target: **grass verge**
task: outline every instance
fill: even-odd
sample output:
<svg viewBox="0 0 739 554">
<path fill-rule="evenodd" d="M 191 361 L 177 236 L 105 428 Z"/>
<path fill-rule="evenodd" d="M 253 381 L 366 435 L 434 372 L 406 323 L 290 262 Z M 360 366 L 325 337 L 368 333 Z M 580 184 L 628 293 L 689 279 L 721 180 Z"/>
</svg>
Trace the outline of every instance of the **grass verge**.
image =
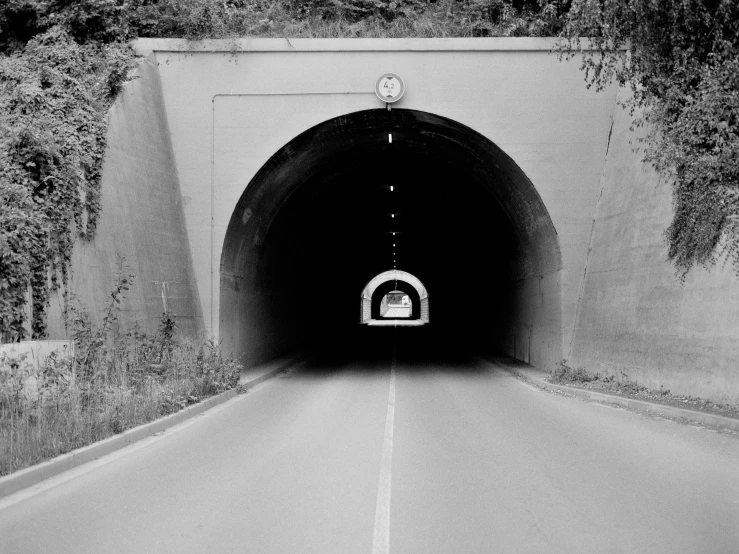
<svg viewBox="0 0 739 554">
<path fill-rule="evenodd" d="M 0 353 L 0 476 L 5 475 L 119 433 L 125 430 L 175 412 L 209 397 L 237 387 L 242 367 L 238 361 L 223 354 L 214 340 L 195 341 L 178 337 L 174 321 L 169 314 L 163 314 L 157 333 L 145 333 L 135 324 L 126 329 L 118 324 L 118 308 L 123 293 L 131 283 L 131 276 L 119 277 L 108 310 L 99 324 L 94 324 L 83 309 L 71 310 L 71 333 L 75 341 L 75 356 L 63 359 L 53 354 L 39 367 L 21 356 L 15 358 Z"/>
<path fill-rule="evenodd" d="M 661 388 L 657 390 L 647 388 L 625 377 L 605 376 L 589 372 L 581 368 L 572 368 L 561 362 L 547 381 L 556 384 L 570 386 L 659 404 L 709 413 L 717 415 L 739 419 L 739 406 L 719 403 L 687 395 L 674 395 L 667 389 Z"/>
</svg>

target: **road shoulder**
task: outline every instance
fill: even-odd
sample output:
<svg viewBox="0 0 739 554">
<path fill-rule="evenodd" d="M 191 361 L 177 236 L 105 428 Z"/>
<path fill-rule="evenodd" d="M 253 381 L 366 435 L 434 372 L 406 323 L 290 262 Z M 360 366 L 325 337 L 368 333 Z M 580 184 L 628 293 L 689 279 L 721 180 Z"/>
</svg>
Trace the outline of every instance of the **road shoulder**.
<svg viewBox="0 0 739 554">
<path fill-rule="evenodd" d="M 300 356 L 282 358 L 242 371 L 239 383 L 236 388 L 209 398 L 169 415 L 127 430 L 119 434 L 61 455 L 33 466 L 23 469 L 0 478 L 0 499 L 68 471 L 141 441 L 212 409 L 248 391 L 257 385 L 276 376 L 292 367 L 299 361 Z"/>
<path fill-rule="evenodd" d="M 634 411 L 662 416 L 683 421 L 697 423 L 702 425 L 735 431 L 739 432 L 739 419 L 667 405 L 570 386 L 551 383 L 547 380 L 549 373 L 537 369 L 521 362 L 504 357 L 486 357 L 482 360 L 508 372 L 522 380 L 540 389 L 550 392 L 579 398 L 600 403 L 618 406 Z"/>
</svg>

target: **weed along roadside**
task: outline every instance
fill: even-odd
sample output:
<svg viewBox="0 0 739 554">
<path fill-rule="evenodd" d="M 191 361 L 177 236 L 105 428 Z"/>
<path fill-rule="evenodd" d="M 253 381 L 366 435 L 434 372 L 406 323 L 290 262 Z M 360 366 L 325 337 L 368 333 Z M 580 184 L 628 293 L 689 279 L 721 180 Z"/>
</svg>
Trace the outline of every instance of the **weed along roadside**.
<svg viewBox="0 0 739 554">
<path fill-rule="evenodd" d="M 69 317 L 70 335 L 74 341 L 74 355 L 64 357 L 52 352 L 42 363 L 33 363 L 26 354 L 14 355 L 6 351 L 0 352 L 0 477 L 179 411 L 188 406 L 237 387 L 242 369 L 240 362 L 222 352 L 218 343 L 211 339 L 195 340 L 179 337 L 174 318 L 168 313 L 162 314 L 158 330 L 148 333 L 135 323 L 127 324 L 119 320 L 121 299 L 133 280 L 133 276 L 118 274 L 109 305 L 100 321 L 94 321 L 84 309 L 71 303 Z"/>
</svg>

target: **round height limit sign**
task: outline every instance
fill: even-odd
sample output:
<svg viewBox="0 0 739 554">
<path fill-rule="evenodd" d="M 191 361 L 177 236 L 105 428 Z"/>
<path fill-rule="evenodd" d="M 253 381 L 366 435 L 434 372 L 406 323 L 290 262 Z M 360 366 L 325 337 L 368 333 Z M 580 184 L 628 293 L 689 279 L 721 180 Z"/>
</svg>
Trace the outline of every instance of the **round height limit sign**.
<svg viewBox="0 0 739 554">
<path fill-rule="evenodd" d="M 390 103 L 398 102 L 403 95 L 406 87 L 400 77 L 392 73 L 385 73 L 377 81 L 375 90 L 376 94 L 383 102 Z"/>
</svg>

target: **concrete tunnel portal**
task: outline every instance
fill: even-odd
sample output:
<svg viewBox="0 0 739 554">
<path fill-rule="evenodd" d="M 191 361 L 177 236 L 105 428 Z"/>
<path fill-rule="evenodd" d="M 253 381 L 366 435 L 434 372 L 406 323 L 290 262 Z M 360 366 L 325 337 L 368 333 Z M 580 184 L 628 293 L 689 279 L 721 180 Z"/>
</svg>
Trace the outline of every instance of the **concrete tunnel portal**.
<svg viewBox="0 0 739 554">
<path fill-rule="evenodd" d="M 434 294 L 433 335 L 451 343 L 515 355 L 539 366 L 561 359 L 561 296 L 559 278 L 561 258 L 556 231 L 537 189 L 513 160 L 486 137 L 459 123 L 431 113 L 402 109 L 376 109 L 352 113 L 328 120 L 302 133 L 276 152 L 252 179 L 239 200 L 228 226 L 221 257 L 220 336 L 226 348 L 242 355 L 247 366 L 299 348 L 342 343 L 372 329 L 357 324 L 357 293 L 376 275 L 394 268 L 417 276 Z"/>
<path fill-rule="evenodd" d="M 402 270 L 392 269 L 381 273 L 373 277 L 366 285 L 362 291 L 360 298 L 360 322 L 368 324 L 386 317 L 380 313 L 380 307 L 384 297 L 395 290 L 400 291 L 408 296 L 411 310 L 408 319 L 417 321 L 424 324 L 430 322 L 429 311 L 429 295 L 423 283 L 415 276 Z"/>
</svg>

